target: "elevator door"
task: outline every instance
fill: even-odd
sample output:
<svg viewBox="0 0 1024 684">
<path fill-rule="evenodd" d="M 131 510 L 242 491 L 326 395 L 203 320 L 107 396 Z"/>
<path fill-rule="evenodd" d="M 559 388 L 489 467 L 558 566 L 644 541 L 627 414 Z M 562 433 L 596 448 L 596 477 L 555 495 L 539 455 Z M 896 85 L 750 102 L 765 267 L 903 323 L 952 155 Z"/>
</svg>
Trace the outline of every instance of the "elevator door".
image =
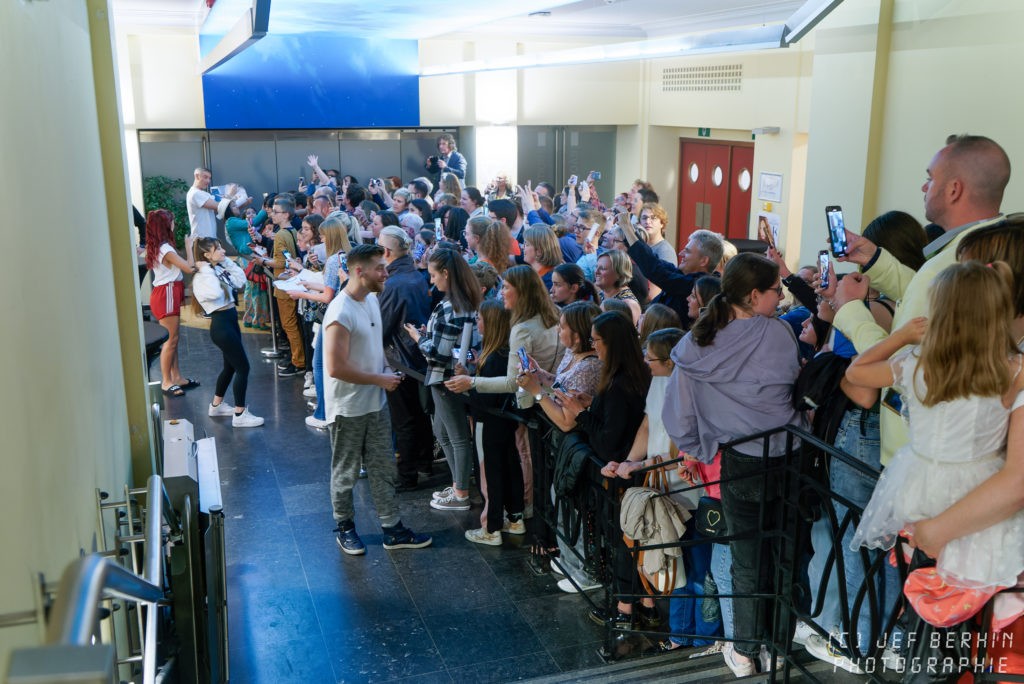
<svg viewBox="0 0 1024 684">
<path fill-rule="evenodd" d="M 589 126 L 564 127 L 544 126 L 519 126 L 518 131 L 518 183 L 547 181 L 554 185 L 557 192 L 561 191 L 570 175 L 576 174 L 581 180 L 591 171 L 599 171 L 603 175 L 595 184 L 600 197 L 605 204 L 611 205 L 616 187 L 614 175 L 615 161 L 616 131 L 615 127 Z"/>
</svg>

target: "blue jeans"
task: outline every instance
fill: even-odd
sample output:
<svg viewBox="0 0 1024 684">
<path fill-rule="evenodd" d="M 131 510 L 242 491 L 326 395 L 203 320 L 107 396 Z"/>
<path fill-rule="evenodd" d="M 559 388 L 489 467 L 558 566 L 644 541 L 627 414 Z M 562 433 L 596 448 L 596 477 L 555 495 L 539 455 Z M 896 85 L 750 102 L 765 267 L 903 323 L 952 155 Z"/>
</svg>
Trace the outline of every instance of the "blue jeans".
<svg viewBox="0 0 1024 684">
<path fill-rule="evenodd" d="M 866 465 L 876 469 L 880 469 L 880 433 L 878 413 L 859 409 L 851 409 L 845 414 L 836 437 L 835 446 Z M 830 484 L 833 492 L 862 508 L 867 505 L 875 487 L 875 479 L 864 475 L 837 459 L 831 461 Z M 854 519 L 844 531 L 842 546 L 848 603 L 851 614 L 857 593 L 865 581 L 865 566 L 860 550 L 854 551 L 849 548 L 857 525 Z M 882 571 L 874 578 L 878 600 L 877 633 L 880 633 L 902 590 L 897 570 L 883 560 Z M 856 620 L 856 634 L 846 640 L 849 645 L 865 653 L 871 650 L 872 617 L 866 593 Z M 835 510 L 839 524 L 849 509 L 836 501 Z M 866 553 L 872 563 L 886 551 L 872 550 Z M 888 635 L 891 642 L 895 635 Z"/>
<path fill-rule="evenodd" d="M 721 621 L 708 622 L 703 619 L 702 612 L 703 599 L 673 599 L 669 599 L 669 626 L 672 633 L 691 634 L 713 637 L 721 635 Z M 722 546 L 709 543 L 683 548 L 683 562 L 686 572 L 686 585 L 674 590 L 673 594 L 703 595 L 705 579 L 711 567 L 712 555 L 712 546 Z M 669 640 L 678 645 L 706 646 L 712 643 L 714 639 L 693 639 L 671 636 Z M 699 539 L 706 539 L 689 526 L 683 536 L 682 540 Z"/>
<path fill-rule="evenodd" d="M 325 420 L 324 377 L 323 346 L 323 330 L 321 326 L 315 337 L 313 352 L 313 375 L 315 387 L 317 395 L 317 404 L 313 414 L 314 418 L 321 420 Z"/>
<path fill-rule="evenodd" d="M 812 607 L 817 605 L 821 584 L 825 569 L 825 565 L 833 546 L 831 524 L 827 513 L 822 513 L 821 518 L 812 524 L 811 531 L 811 539 L 813 554 L 807 569 L 810 587 Z M 834 561 L 828 576 L 821 610 L 815 619 L 816 623 L 827 632 L 839 631 L 841 621 L 839 601 L 838 578 Z"/>
<path fill-rule="evenodd" d="M 719 595 L 728 595 L 733 593 L 732 574 L 731 576 L 732 557 L 729 544 L 716 544 L 715 543 L 712 550 L 711 570 Z M 729 598 L 719 598 L 719 602 L 722 620 L 723 634 L 725 638 L 730 639 L 734 636 L 733 626 L 734 622 L 733 615 L 733 600 Z"/>
</svg>

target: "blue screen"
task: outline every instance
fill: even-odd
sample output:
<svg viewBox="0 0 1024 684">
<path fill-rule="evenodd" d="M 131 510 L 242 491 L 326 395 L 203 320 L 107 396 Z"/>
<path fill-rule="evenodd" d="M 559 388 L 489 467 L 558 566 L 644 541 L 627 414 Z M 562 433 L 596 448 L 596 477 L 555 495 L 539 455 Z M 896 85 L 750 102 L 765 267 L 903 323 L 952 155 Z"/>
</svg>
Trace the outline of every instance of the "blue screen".
<svg viewBox="0 0 1024 684">
<path fill-rule="evenodd" d="M 416 40 L 362 39 L 326 33 L 270 34 L 202 77 L 206 125 L 210 129 L 263 129 L 290 128 L 305 129 L 419 126 L 418 46 Z M 220 37 L 200 36 L 203 53 L 218 41 Z"/>
</svg>

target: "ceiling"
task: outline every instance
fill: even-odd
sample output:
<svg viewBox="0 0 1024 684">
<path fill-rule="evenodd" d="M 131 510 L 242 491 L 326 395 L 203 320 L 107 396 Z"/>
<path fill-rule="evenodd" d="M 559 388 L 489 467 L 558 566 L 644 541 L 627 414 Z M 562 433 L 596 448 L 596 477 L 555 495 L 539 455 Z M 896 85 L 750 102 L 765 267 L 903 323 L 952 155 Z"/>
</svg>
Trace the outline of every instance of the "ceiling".
<svg viewBox="0 0 1024 684">
<path fill-rule="evenodd" d="M 804 4 L 802 0 L 512 0 L 434 0 L 271 0 L 270 33 L 303 33 L 320 31 L 364 37 L 421 39 L 471 34 L 537 36 L 567 40 L 604 37 L 634 40 L 782 23 Z M 250 5 L 253 0 L 216 0 L 212 10 L 207 10 L 205 0 L 110 0 L 117 28 L 132 32 L 179 30 L 214 35 L 226 33 Z M 545 12 L 546 16 L 527 16 L 532 12 Z"/>
</svg>

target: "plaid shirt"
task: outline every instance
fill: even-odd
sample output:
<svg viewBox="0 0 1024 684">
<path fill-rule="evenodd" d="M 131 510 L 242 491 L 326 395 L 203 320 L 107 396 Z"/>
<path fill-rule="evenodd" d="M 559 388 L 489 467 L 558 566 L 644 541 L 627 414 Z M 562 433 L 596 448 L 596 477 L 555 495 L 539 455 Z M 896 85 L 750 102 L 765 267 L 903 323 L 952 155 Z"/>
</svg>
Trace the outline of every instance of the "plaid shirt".
<svg viewBox="0 0 1024 684">
<path fill-rule="evenodd" d="M 440 383 L 451 376 L 457 359 L 453 355 L 453 349 L 458 348 L 461 342 L 463 328 L 466 323 L 475 324 L 477 316 L 476 311 L 465 314 L 456 313 L 449 299 L 445 299 L 435 307 L 427 324 L 427 332 L 419 339 L 419 347 L 428 363 L 424 381 L 427 386 Z"/>
</svg>

